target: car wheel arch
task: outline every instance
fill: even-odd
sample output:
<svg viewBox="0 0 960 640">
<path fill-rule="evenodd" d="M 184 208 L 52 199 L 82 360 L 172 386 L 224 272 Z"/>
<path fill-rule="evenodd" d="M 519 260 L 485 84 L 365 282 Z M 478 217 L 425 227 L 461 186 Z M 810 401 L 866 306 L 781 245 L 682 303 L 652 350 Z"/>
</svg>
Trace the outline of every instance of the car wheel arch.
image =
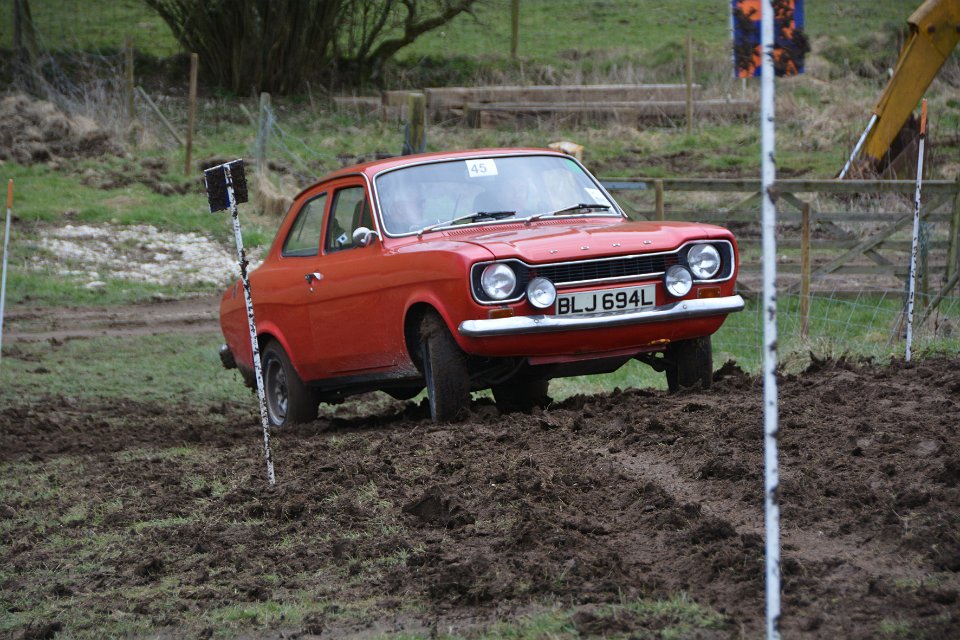
<svg viewBox="0 0 960 640">
<path fill-rule="evenodd" d="M 292 351 L 288 343 L 283 337 L 281 333 L 268 328 L 262 331 L 258 331 L 257 341 L 262 360 L 262 355 L 268 344 L 272 341 L 276 341 L 286 354 L 297 373 L 303 380 L 303 376 L 296 356 Z"/>
<path fill-rule="evenodd" d="M 412 304 L 407 310 L 404 319 L 403 334 L 408 355 L 418 370 L 423 371 L 420 344 L 420 326 L 423 319 L 427 314 L 434 313 L 441 317 L 445 323 L 449 323 L 445 316 L 435 305 L 422 301 Z"/>
</svg>

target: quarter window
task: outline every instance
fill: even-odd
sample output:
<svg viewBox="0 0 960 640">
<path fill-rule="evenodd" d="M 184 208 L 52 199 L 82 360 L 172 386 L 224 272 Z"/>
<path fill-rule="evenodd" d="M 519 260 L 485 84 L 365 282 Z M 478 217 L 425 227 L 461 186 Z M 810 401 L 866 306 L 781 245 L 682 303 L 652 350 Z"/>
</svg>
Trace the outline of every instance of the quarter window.
<svg viewBox="0 0 960 640">
<path fill-rule="evenodd" d="M 322 194 L 303 205 L 285 240 L 282 251 L 282 256 L 317 256 L 319 249 L 323 216 L 327 198 L 327 194 Z"/>
</svg>

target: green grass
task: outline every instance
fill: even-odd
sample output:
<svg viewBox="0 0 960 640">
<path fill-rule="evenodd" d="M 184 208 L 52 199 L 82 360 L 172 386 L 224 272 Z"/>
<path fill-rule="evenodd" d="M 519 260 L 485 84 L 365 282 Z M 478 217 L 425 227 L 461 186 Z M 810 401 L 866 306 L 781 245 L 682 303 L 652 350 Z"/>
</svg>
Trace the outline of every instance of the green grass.
<svg viewBox="0 0 960 640">
<path fill-rule="evenodd" d="M 21 343 L 6 346 L 0 372 L 0 404 L 18 401 L 36 401 L 50 394 L 84 399 L 113 398 L 141 401 L 190 403 L 200 405 L 232 401 L 255 401 L 249 390 L 244 387 L 235 371 L 224 371 L 217 356 L 220 335 L 173 335 L 97 338 L 56 343 Z M 889 340 L 900 309 L 900 297 L 866 295 L 853 299 L 813 297 L 808 340 L 799 339 L 798 297 L 782 295 L 778 303 L 779 362 L 789 371 L 801 370 L 809 363 L 809 352 L 819 357 L 840 357 L 865 358 L 883 362 L 904 354 L 903 340 Z M 748 300 L 745 311 L 731 315 L 713 338 L 714 368 L 732 359 L 748 372 L 757 373 L 761 365 L 762 325 L 757 300 Z M 550 394 L 558 400 L 580 393 L 602 393 L 617 388 L 666 388 L 664 375 L 634 360 L 614 373 L 553 380 Z M 916 327 L 913 351 L 918 356 L 957 352 L 960 348 L 960 336 L 932 336 L 928 328 Z M 943 315 L 955 324 L 960 323 L 960 309 L 955 299 L 942 309 Z M 359 411 L 381 410 L 367 398 L 354 400 Z M 367 492 L 357 496 L 361 500 L 377 502 L 376 494 Z"/>
<path fill-rule="evenodd" d="M 70 340 L 60 343 L 18 343 L 13 347 L 6 345 L 0 369 L 0 405 L 18 401 L 33 402 L 51 395 L 82 399 L 115 398 L 128 400 L 203 404 L 245 399 L 250 396 L 236 373 L 222 369 L 217 352 L 221 340 L 218 335 L 168 335 Z"/>
</svg>

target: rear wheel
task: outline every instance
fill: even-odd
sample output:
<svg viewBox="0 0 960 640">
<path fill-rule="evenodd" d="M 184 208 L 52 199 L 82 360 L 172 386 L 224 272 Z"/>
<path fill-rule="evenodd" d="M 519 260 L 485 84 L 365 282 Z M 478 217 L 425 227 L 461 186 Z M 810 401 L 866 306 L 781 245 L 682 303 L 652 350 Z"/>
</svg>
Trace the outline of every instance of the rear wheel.
<svg viewBox="0 0 960 640">
<path fill-rule="evenodd" d="M 422 319 L 419 330 L 422 361 L 432 419 L 436 422 L 451 422 L 463 419 L 468 412 L 470 401 L 470 384 L 465 355 L 456 343 L 440 317 L 431 312 Z"/>
<path fill-rule="evenodd" d="M 537 378 L 519 376 L 504 383 L 492 387 L 492 392 L 498 409 L 503 413 L 515 412 L 519 411 L 526 412 L 536 407 L 542 408 L 548 405 L 551 400 L 548 395 L 549 379 Z"/>
<path fill-rule="evenodd" d="M 300 378 L 279 342 L 271 341 L 264 348 L 262 356 L 263 380 L 268 418 L 272 427 L 283 427 L 293 424 L 314 421 L 317 416 L 319 401 L 316 391 L 305 385 Z"/>
<path fill-rule="evenodd" d="M 674 392 L 687 388 L 699 387 L 705 390 L 710 388 L 712 381 L 712 351 L 711 336 L 675 342 L 669 345 L 665 353 L 666 374 L 669 392 Z"/>
</svg>

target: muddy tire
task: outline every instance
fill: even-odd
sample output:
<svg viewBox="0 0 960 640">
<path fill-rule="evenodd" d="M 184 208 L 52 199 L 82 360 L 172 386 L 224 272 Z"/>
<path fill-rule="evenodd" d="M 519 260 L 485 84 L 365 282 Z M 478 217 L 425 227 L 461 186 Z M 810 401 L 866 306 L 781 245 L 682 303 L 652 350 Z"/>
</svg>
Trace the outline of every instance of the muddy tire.
<svg viewBox="0 0 960 640">
<path fill-rule="evenodd" d="M 528 412 L 534 408 L 544 408 L 552 401 L 548 395 L 549 380 L 540 378 L 517 377 L 505 383 L 491 387 L 497 408 L 501 413 L 522 412 Z"/>
<path fill-rule="evenodd" d="M 666 365 L 666 374 L 669 392 L 674 392 L 684 389 L 698 387 L 705 390 L 711 387 L 713 373 L 711 336 L 679 341 L 668 346 L 665 355 Z"/>
<path fill-rule="evenodd" d="M 293 424 L 308 422 L 316 420 L 319 402 L 316 391 L 305 385 L 300 378 L 282 347 L 275 341 L 271 341 L 265 347 L 262 354 L 262 370 L 267 413 L 271 427 L 280 428 Z"/>
<path fill-rule="evenodd" d="M 419 332 L 423 373 L 425 379 L 431 415 L 434 422 L 452 422 L 464 419 L 469 409 L 470 401 L 470 384 L 465 355 L 456 343 L 440 317 L 432 313 L 425 316 L 420 324 Z"/>
</svg>

